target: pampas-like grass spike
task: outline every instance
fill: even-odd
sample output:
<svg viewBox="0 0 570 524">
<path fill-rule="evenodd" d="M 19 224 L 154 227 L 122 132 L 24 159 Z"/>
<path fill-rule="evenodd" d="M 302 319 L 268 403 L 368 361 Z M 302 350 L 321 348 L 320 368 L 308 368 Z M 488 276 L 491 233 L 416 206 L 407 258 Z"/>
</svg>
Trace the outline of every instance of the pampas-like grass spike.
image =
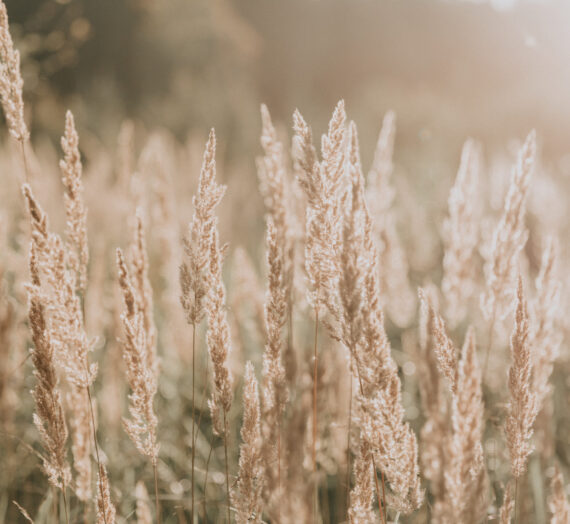
<svg viewBox="0 0 570 524">
<path fill-rule="evenodd" d="M 252 363 L 247 361 L 245 370 L 243 400 L 244 413 L 241 431 L 242 443 L 240 447 L 239 468 L 237 488 L 232 495 L 233 504 L 236 508 L 236 524 L 262 523 L 262 493 L 264 482 L 264 470 L 262 462 L 262 447 L 260 423 L 260 407 L 257 381 L 255 377 L 254 369 Z"/>
<path fill-rule="evenodd" d="M 532 386 L 532 354 L 529 336 L 529 319 L 526 300 L 523 288 L 522 278 L 519 274 L 517 290 L 517 299 L 515 324 L 510 341 L 512 363 L 508 373 L 508 386 L 510 394 L 510 400 L 508 413 L 505 424 L 505 429 L 510 458 L 513 477 L 518 478 L 525 472 L 528 455 L 534 450 L 530 440 L 533 433 L 533 425 L 539 408 L 538 395 Z"/>
</svg>

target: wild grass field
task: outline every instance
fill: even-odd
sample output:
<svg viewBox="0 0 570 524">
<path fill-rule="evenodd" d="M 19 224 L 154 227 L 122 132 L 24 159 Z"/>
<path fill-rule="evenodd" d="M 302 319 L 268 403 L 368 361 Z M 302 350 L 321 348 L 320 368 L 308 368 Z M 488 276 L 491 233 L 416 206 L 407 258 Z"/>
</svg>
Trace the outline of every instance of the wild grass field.
<svg viewBox="0 0 570 524">
<path fill-rule="evenodd" d="M 546 145 L 539 126 L 527 128 L 500 149 L 464 135 L 461 151 L 452 155 L 454 176 L 438 163 L 412 178 L 399 161 L 398 113 L 388 107 L 374 123 L 342 98 L 313 123 L 303 109 L 289 108 L 290 119 L 272 119 L 271 101 L 254 106 L 251 97 L 217 130 L 201 123 L 181 139 L 180 130 L 131 119 L 95 126 L 62 107 L 62 97 L 48 104 L 40 76 L 27 89 L 17 42 L 29 42 L 19 24 L 16 40 L 5 3 L 0 0 L 0 95 L 5 123 L 0 142 L 0 523 L 293 523 L 570 523 L 570 401 L 568 235 L 569 162 Z M 231 27 L 237 42 L 255 47 L 256 36 L 223 1 L 213 11 L 214 26 Z M 256 144 L 249 143 L 250 127 L 241 134 L 233 119 L 247 108 L 256 111 Z M 75 18 L 75 35 L 89 34 L 87 18 Z M 436 130 L 416 129 L 422 149 Z M 248 162 L 234 151 L 237 143 L 252 155 Z M 94 108 L 80 110 L 81 115 L 95 114 L 101 99 L 93 97 Z M 411 167 L 434 157 L 423 152 Z"/>
</svg>

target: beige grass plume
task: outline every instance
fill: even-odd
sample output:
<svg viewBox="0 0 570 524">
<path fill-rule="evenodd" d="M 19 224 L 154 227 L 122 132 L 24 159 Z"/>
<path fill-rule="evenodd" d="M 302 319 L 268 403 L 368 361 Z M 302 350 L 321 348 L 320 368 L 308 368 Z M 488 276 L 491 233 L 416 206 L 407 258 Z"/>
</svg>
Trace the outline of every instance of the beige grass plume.
<svg viewBox="0 0 570 524">
<path fill-rule="evenodd" d="M 117 248 L 117 263 L 120 287 L 123 295 L 124 307 L 121 317 L 124 332 L 123 349 L 123 356 L 125 361 L 128 382 L 131 389 L 129 409 L 131 419 L 123 419 L 125 430 L 141 454 L 149 457 L 153 465 L 157 465 L 158 447 L 156 431 L 157 425 L 157 419 L 153 405 L 154 399 L 157 389 L 155 370 L 149 366 L 147 336 L 144 326 L 144 315 L 138 308 L 131 276 L 121 250 Z"/>
<path fill-rule="evenodd" d="M 353 466 L 354 476 L 354 486 L 351 492 L 350 505 L 348 513 L 350 524 L 366 524 L 370 522 L 375 522 L 376 518 L 372 509 L 372 503 L 374 496 L 374 482 L 373 455 L 370 444 L 367 440 L 361 440 Z"/>
<path fill-rule="evenodd" d="M 474 329 L 470 328 L 466 335 L 461 359 L 458 363 L 456 387 L 451 399 L 451 433 L 447 436 L 446 449 L 446 460 L 444 468 L 444 476 L 445 496 L 440 507 L 433 508 L 435 517 L 437 508 L 443 514 L 445 522 L 479 522 L 485 517 L 487 506 L 487 493 L 488 483 L 483 458 L 482 440 L 484 428 L 484 409 L 481 384 L 481 374 L 477 358 Z"/>
<path fill-rule="evenodd" d="M 214 129 L 211 129 L 207 143 L 200 173 L 197 193 L 193 198 L 194 211 L 184 242 L 185 259 L 180 266 L 181 303 L 185 313 L 187 322 L 192 326 L 192 419 L 195 420 L 195 379 L 196 367 L 195 363 L 196 349 L 196 327 L 203 319 L 206 314 L 205 301 L 210 283 L 210 261 L 213 230 L 216 226 L 216 218 L 215 211 L 225 193 L 225 186 L 220 185 L 215 181 L 216 169 L 215 159 L 216 141 Z M 194 508 L 195 434 L 195 428 L 193 424 L 192 431 L 191 517 L 193 520 Z"/>
<path fill-rule="evenodd" d="M 438 367 L 443 376 L 448 380 L 452 394 L 456 395 L 458 384 L 458 366 L 456 350 L 446 331 L 443 318 L 438 314 L 434 312 L 432 315 L 432 324 L 431 328 L 435 341 L 434 347 L 437 358 Z"/>
<path fill-rule="evenodd" d="M 490 256 L 487 260 L 485 269 L 487 290 L 481 300 L 482 311 L 493 324 L 496 315 L 500 319 L 504 318 L 511 310 L 516 286 L 517 266 L 518 257 L 527 241 L 528 232 L 525 226 L 526 199 L 535 162 L 536 152 L 536 135 L 534 130 L 529 133 L 524 144 L 519 153 L 517 163 L 513 170 L 509 189 L 505 199 L 503 214 L 494 232 Z"/>
<path fill-rule="evenodd" d="M 560 303 L 561 283 L 557 277 L 558 245 L 554 238 L 548 238 L 542 257 L 540 270 L 536 280 L 536 297 L 531 303 L 531 309 L 534 321 L 531 327 L 530 338 L 533 349 L 533 387 L 538 394 L 540 404 L 543 405 L 552 390 L 549 381 L 553 368 L 553 364 L 558 355 L 561 342 L 561 336 L 557 324 L 560 314 L 559 307 Z"/>
<path fill-rule="evenodd" d="M 475 290 L 475 272 L 477 268 L 473 261 L 475 249 L 479 239 L 476 209 L 477 193 L 477 186 L 479 174 L 479 156 L 475 143 L 471 140 L 467 140 L 463 147 L 460 165 L 455 182 L 448 199 L 448 216 L 443 224 L 444 242 L 443 275 L 441 287 L 446 301 L 445 315 L 452 328 L 466 316 L 469 301 Z"/>
<path fill-rule="evenodd" d="M 326 297 L 334 283 L 337 273 L 334 264 L 340 241 L 340 199 L 343 175 L 345 128 L 345 119 L 344 102 L 340 101 L 336 107 L 329 125 L 328 133 L 322 137 L 322 161 L 318 162 L 312 142 L 312 135 L 309 127 L 299 112 L 295 111 L 293 116 L 295 133 L 294 142 L 294 153 L 299 164 L 299 183 L 305 192 L 308 202 L 306 218 L 305 266 L 309 284 L 309 300 L 317 313 L 326 304 Z"/>
<path fill-rule="evenodd" d="M 79 149 L 79 138 L 75 126 L 74 117 L 70 110 L 66 112 L 65 133 L 61 140 L 64 157 L 60 162 L 60 168 L 62 172 L 62 180 L 65 188 L 64 199 L 66 215 L 66 236 L 71 243 L 70 252 L 74 254 L 70 262 L 78 275 L 78 289 L 84 295 L 87 283 L 87 266 L 89 258 L 89 252 L 87 234 L 87 212 L 83 195 L 82 166 Z"/>
<path fill-rule="evenodd" d="M 555 466 L 555 472 L 550 484 L 550 495 L 548 498 L 548 506 L 552 515 L 551 524 L 568 524 L 570 521 L 570 504 L 567 498 L 563 475 L 562 474 L 558 466 Z"/>
<path fill-rule="evenodd" d="M 135 491 L 136 499 L 136 510 L 137 524 L 153 524 L 152 514 L 149 505 L 149 496 L 145 486 L 143 482 L 139 481 L 136 485 Z"/>
<path fill-rule="evenodd" d="M 134 238 L 129 251 L 130 264 L 132 269 L 132 281 L 137 307 L 142 316 L 147 348 L 146 351 L 147 368 L 158 375 L 158 365 L 156 351 L 156 337 L 157 337 L 153 311 L 153 292 L 149 277 L 149 265 L 147 249 L 142 214 L 142 210 L 139 208 L 136 213 Z"/>
<path fill-rule="evenodd" d="M 17 140 L 23 144 L 29 137 L 29 133 L 24 118 L 23 89 L 23 82 L 20 70 L 20 56 L 18 51 L 14 49 L 12 38 L 9 29 L 8 17 L 6 7 L 3 1 L 0 1 L 0 98 L 11 135 Z"/>
<path fill-rule="evenodd" d="M 104 465 L 100 465 L 99 470 L 97 483 L 98 487 L 97 492 L 97 524 L 115 524 L 116 518 L 116 510 L 111 500 L 110 487 L 106 469 Z"/>
<path fill-rule="evenodd" d="M 215 159 L 216 137 L 212 128 L 209 137 L 204 155 L 197 193 L 193 198 L 194 213 L 188 229 L 188 234 L 184 241 L 184 247 L 186 258 L 180 267 L 181 301 L 189 323 L 196 325 L 204 318 L 205 312 L 203 301 L 207 293 L 207 279 L 211 242 L 212 231 L 215 226 L 215 210 L 222 198 L 225 191 L 225 186 L 219 185 L 215 180 Z"/>
<path fill-rule="evenodd" d="M 226 246 L 220 248 L 216 221 L 215 219 L 210 239 L 210 255 L 208 271 L 208 282 L 209 292 L 206 306 L 208 323 L 207 338 L 207 344 L 209 355 L 212 361 L 214 390 L 208 404 L 210 410 L 214 434 L 222 437 L 224 441 L 227 511 L 227 519 L 230 523 L 230 488 L 228 450 L 228 438 L 229 430 L 227 417 L 233 400 L 233 381 L 228 364 L 231 347 L 230 329 L 226 307 L 226 293 L 222 275 L 222 261 Z"/>
<path fill-rule="evenodd" d="M 257 165 L 260 182 L 260 190 L 269 213 L 272 218 L 277 238 L 283 252 L 284 274 L 283 284 L 287 292 L 286 296 L 290 298 L 294 257 L 293 218 L 290 206 L 291 202 L 291 192 L 288 182 L 283 153 L 283 146 L 277 138 L 277 134 L 271 120 L 269 111 L 263 103 L 261 107 L 262 125 L 261 144 L 265 153 L 263 157 L 258 160 Z"/>
<path fill-rule="evenodd" d="M 36 403 L 36 412 L 34 416 L 34 422 L 41 436 L 47 455 L 43 457 L 43 467 L 51 484 L 64 492 L 71 480 L 71 474 L 66 455 L 68 432 L 58 382 L 56 367 L 56 346 L 47 322 L 45 298 L 42 293 L 37 254 L 37 247 L 32 239 L 30 251 L 30 266 L 31 282 L 28 286 L 28 314 L 34 347 L 31 351 L 32 360 L 34 364 L 37 383 L 32 395 Z"/>
<path fill-rule="evenodd" d="M 329 300 L 334 294 L 338 277 L 337 256 L 340 246 L 341 204 L 340 200 L 343 182 L 345 127 L 344 101 L 339 101 L 329 124 L 328 133 L 321 138 L 322 162 L 318 162 L 312 139 L 311 130 L 297 109 L 293 115 L 295 135 L 293 141 L 293 149 L 298 168 L 298 181 L 307 198 L 305 246 L 305 268 L 308 284 L 308 301 L 314 311 L 315 318 L 313 364 L 312 460 L 313 466 L 314 487 L 313 494 L 315 519 L 318 506 L 317 451 L 318 429 L 317 411 L 318 381 L 318 346 L 319 316 Z"/>
<path fill-rule="evenodd" d="M 444 468 L 447 451 L 445 447 L 445 440 L 448 430 L 448 417 L 449 407 L 447 392 L 449 388 L 445 383 L 445 378 L 439 371 L 437 355 L 435 348 L 436 342 L 433 330 L 433 323 L 437 308 L 437 289 L 432 284 L 418 290 L 420 301 L 419 330 L 419 341 L 416 362 L 418 373 L 418 385 L 421 397 L 422 410 L 426 419 L 420 433 L 420 456 L 423 476 L 430 481 L 430 490 L 435 499 L 434 504 L 444 496 Z"/>
<path fill-rule="evenodd" d="M 516 479 L 520 478 L 526 470 L 527 458 L 534 448 L 530 442 L 533 432 L 533 426 L 539 407 L 538 394 L 533 387 L 532 380 L 533 364 L 532 360 L 531 341 L 529 337 L 529 318 L 527 308 L 527 303 L 524 293 L 522 279 L 519 274 L 517 290 L 517 300 L 514 329 L 510 341 L 510 346 L 512 362 L 508 374 L 508 386 L 510 394 L 510 401 L 505 426 L 506 438 L 510 456 L 512 476 Z"/>
<path fill-rule="evenodd" d="M 401 400 L 401 385 L 396 365 L 391 356 L 390 344 L 383 325 L 383 316 L 379 300 L 378 254 L 372 235 L 372 223 L 362 196 L 362 180 L 355 124 L 350 125 L 351 134 L 349 160 L 351 167 L 353 190 L 353 206 L 355 212 L 360 209 L 364 233 L 360 242 L 360 252 L 356 262 L 362 264 L 364 271 L 359 278 L 344 276 L 347 282 L 351 279 L 361 288 L 362 298 L 356 317 L 360 317 L 358 346 L 355 355 L 359 385 L 357 421 L 361 431 L 360 440 L 368 441 L 375 463 L 387 480 L 389 489 L 386 495 L 386 504 L 406 514 L 419 507 L 423 499 L 419 478 L 418 455 L 416 437 L 404 419 L 404 412 Z M 360 228 L 348 225 L 343 236 L 345 246 L 351 246 L 349 231 L 353 229 L 353 234 L 358 234 Z M 349 313 L 358 301 L 354 299 L 345 301 L 344 310 Z M 347 268 L 352 266 L 355 276 L 357 272 L 353 264 L 347 264 Z M 349 252 L 340 257 L 348 260 Z"/>
<path fill-rule="evenodd" d="M 47 216 L 36 201 L 28 185 L 24 185 L 24 195 L 28 203 L 32 226 L 32 238 L 38 254 L 38 267 L 45 275 L 45 282 L 41 285 L 46 308 L 51 312 L 47 320 L 56 351 L 55 355 L 60 366 L 65 372 L 65 377 L 70 386 L 66 396 L 67 404 L 71 413 L 73 465 L 77 473 L 74 488 L 79 499 L 87 503 L 91 498 L 91 431 L 94 418 L 88 389 L 94 381 L 97 371 L 97 365 L 88 363 L 88 355 L 93 347 L 94 341 L 89 339 L 85 332 L 81 301 L 77 293 L 77 273 L 71 261 L 72 257 L 59 236 L 49 231 Z"/>
<path fill-rule="evenodd" d="M 406 255 L 396 230 L 396 219 L 393 207 L 395 191 L 391 184 L 391 178 L 393 171 L 393 155 L 396 126 L 396 117 L 394 112 L 388 111 L 384 117 L 375 150 L 372 164 L 367 179 L 366 199 L 369 207 L 374 226 L 380 261 L 379 267 L 380 277 L 380 287 L 382 294 L 382 305 L 395 323 L 401 327 L 408 325 L 415 311 L 415 298 L 409 284 L 408 277 L 408 263 Z"/>
<path fill-rule="evenodd" d="M 210 408 L 215 432 L 219 435 L 225 435 L 228 429 L 221 421 L 220 416 L 223 412 L 224 420 L 231 407 L 233 393 L 232 389 L 233 383 L 228 364 L 229 353 L 231 349 L 229 325 L 226 309 L 226 293 L 222 278 L 222 265 L 223 249 L 219 245 L 217 229 L 213 229 L 211 237 L 208 283 L 210 288 L 207 304 L 208 325 L 207 338 L 208 351 L 213 364 L 214 384 L 214 390 L 212 399 L 208 401 Z"/>
<path fill-rule="evenodd" d="M 242 443 L 240 447 L 239 470 L 236 490 L 232 493 L 232 502 L 236 509 L 236 523 L 240 524 L 255 523 L 262 523 L 262 493 L 264 481 L 264 470 L 262 460 L 262 445 L 260 423 L 260 407 L 257 381 L 255 377 L 253 365 L 248 361 L 245 368 L 243 401 L 244 411 L 241 431 Z"/>
<path fill-rule="evenodd" d="M 269 283 L 265 303 L 265 319 L 266 343 L 263 358 L 263 378 L 262 387 L 263 408 L 262 413 L 263 449 L 266 468 L 266 475 L 267 501 L 274 499 L 275 504 L 279 504 L 281 481 L 281 441 L 282 419 L 288 398 L 288 391 L 283 360 L 284 341 L 283 336 L 283 328 L 286 322 L 287 314 L 287 290 L 284 284 L 285 279 L 283 249 L 282 244 L 278 243 L 277 232 L 272 219 L 268 217 L 267 224 L 267 258 Z"/>
<path fill-rule="evenodd" d="M 504 493 L 503 498 L 503 502 L 499 512 L 499 520 L 500 524 L 511 524 L 511 520 L 512 516 L 515 506 L 515 502 L 514 491 L 512 481 L 507 486 Z"/>
</svg>

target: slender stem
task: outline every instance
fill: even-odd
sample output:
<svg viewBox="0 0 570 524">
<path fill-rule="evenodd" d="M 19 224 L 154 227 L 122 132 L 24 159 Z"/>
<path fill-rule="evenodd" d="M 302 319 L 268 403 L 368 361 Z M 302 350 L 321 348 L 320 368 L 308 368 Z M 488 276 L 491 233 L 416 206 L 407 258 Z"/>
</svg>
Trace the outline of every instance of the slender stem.
<svg viewBox="0 0 570 524">
<path fill-rule="evenodd" d="M 517 509 L 518 489 L 518 478 L 519 477 L 515 478 L 515 483 L 514 502 L 514 524 L 518 523 L 517 522 Z"/>
<path fill-rule="evenodd" d="M 383 504 L 384 512 L 384 522 L 388 522 L 387 513 L 386 495 L 385 492 L 385 479 L 383 471 L 381 471 L 381 475 L 382 493 Z"/>
<path fill-rule="evenodd" d="M 278 442 L 277 447 L 278 455 L 277 460 L 278 458 L 278 492 L 277 515 L 277 523 L 281 522 L 280 515 L 280 506 L 281 498 L 280 500 L 281 492 L 281 469 L 280 465 L 281 449 L 281 414 L 278 420 Z"/>
<path fill-rule="evenodd" d="M 154 459 L 153 462 L 154 478 L 155 498 L 156 516 L 157 520 L 157 524 L 161 524 L 161 511 L 159 502 L 158 489 L 158 476 L 156 459 Z"/>
<path fill-rule="evenodd" d="M 102 475 L 102 468 L 99 455 L 99 449 L 97 439 L 94 413 L 91 394 L 89 385 L 85 387 L 87 393 L 90 410 L 92 430 L 93 434 L 96 457 L 97 464 L 99 477 L 103 476 Z M 101 500 L 104 501 L 103 485 L 98 481 Z M 103 515 L 104 523 L 108 524 L 105 511 L 102 511 Z M 86 367 L 87 365 L 86 361 L 85 363 Z"/>
<path fill-rule="evenodd" d="M 227 506 L 227 514 L 228 524 L 232 523 L 231 522 L 230 507 L 230 495 L 229 478 L 228 455 L 228 445 L 227 441 L 228 435 L 228 427 L 227 423 L 226 410 L 223 410 L 224 416 L 224 446 L 225 462 L 226 484 Z"/>
<path fill-rule="evenodd" d="M 66 524 L 69 524 L 69 520 L 67 504 L 66 487 L 65 483 L 66 482 L 62 481 L 62 490 L 64 506 L 64 510 L 65 514 Z"/>
<path fill-rule="evenodd" d="M 313 378 L 313 431 L 312 454 L 313 464 L 314 486 L 314 523 L 316 524 L 317 520 L 318 502 L 318 492 L 317 469 L 316 451 L 317 435 L 317 390 L 318 368 L 318 345 L 317 347 L 318 337 L 319 311 L 318 303 L 315 309 L 315 320 L 314 343 L 314 355 Z"/>
<path fill-rule="evenodd" d="M 195 356 L 196 334 L 196 330 L 195 321 L 192 324 L 192 439 L 191 462 L 191 470 L 192 468 L 191 477 L 191 523 L 194 524 L 194 506 L 195 496 L 194 492 L 195 480 L 194 476 L 195 472 Z"/>
<path fill-rule="evenodd" d="M 200 404 L 200 412 L 198 417 L 198 421 L 196 425 L 195 438 L 193 442 L 193 448 L 196 444 L 198 436 L 198 432 L 201 424 L 202 415 L 204 412 L 204 403 L 206 398 L 207 390 L 207 385 L 208 383 L 206 379 L 202 392 L 202 400 Z M 206 356 L 206 363 L 204 376 L 207 377 L 209 372 L 209 360 Z"/>
<path fill-rule="evenodd" d="M 380 516 L 383 524 L 386 524 L 384 513 L 382 506 L 383 506 L 382 501 L 380 496 L 380 490 L 378 480 L 377 473 L 374 456 L 372 454 L 372 459 L 374 472 L 374 476 L 375 486 L 377 494 L 377 498 Z"/>
<path fill-rule="evenodd" d="M 209 471 L 209 465 L 212 452 L 213 448 L 212 442 L 210 439 L 210 445 L 209 452 L 206 464 L 205 478 L 204 487 L 204 502 L 203 506 L 204 516 L 204 522 L 207 522 L 206 502 L 207 496 L 208 475 Z"/>
<path fill-rule="evenodd" d="M 348 422 L 347 441 L 346 466 L 346 508 L 347 522 L 349 521 L 349 517 L 348 513 L 350 506 L 350 476 L 351 472 L 350 463 L 350 449 L 351 431 L 352 409 L 352 370 L 349 370 L 350 374 L 350 381 L 349 404 Z"/>
<path fill-rule="evenodd" d="M 59 510 L 58 506 L 59 502 L 59 496 L 56 487 L 52 485 L 52 496 L 53 502 L 52 507 L 54 515 L 54 522 L 59 522 Z"/>
<path fill-rule="evenodd" d="M 25 178 L 25 180 L 28 184 L 30 178 L 29 176 L 29 172 L 27 162 L 25 150 L 25 145 L 23 140 L 19 140 L 20 143 L 23 162 L 24 168 Z"/>
</svg>

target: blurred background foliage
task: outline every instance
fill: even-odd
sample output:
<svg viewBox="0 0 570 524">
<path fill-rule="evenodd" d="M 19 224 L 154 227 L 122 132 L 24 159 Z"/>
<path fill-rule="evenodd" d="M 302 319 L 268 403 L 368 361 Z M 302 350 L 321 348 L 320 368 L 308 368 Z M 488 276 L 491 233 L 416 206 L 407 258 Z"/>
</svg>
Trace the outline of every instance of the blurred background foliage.
<svg viewBox="0 0 570 524">
<path fill-rule="evenodd" d="M 422 0 L 318 0 L 249 0 L 245 2 L 217 0 L 6 0 L 15 40 L 22 53 L 29 116 L 35 133 L 46 132 L 56 138 L 60 132 L 63 108 L 72 107 L 82 127 L 103 141 L 115 136 L 122 119 L 131 118 L 149 128 L 164 126 L 180 138 L 216 126 L 226 159 L 246 162 L 253 170 L 253 157 L 258 153 L 259 103 L 267 103 L 275 119 L 289 126 L 292 112 L 297 106 L 321 133 L 337 99 L 345 98 L 350 117 L 359 123 L 365 163 L 369 160 L 382 115 L 391 107 L 398 114 L 397 162 L 411 170 L 430 171 L 430 164 L 451 178 L 457 164 L 461 143 L 470 135 L 482 141 L 487 151 L 503 150 L 511 137 L 521 137 L 532 127 L 536 127 L 545 153 L 568 172 L 570 159 L 566 154 L 570 140 L 570 105 L 567 92 L 570 79 L 570 4 L 564 0 L 541 2 L 521 0 L 510 9 L 500 10 L 488 3 Z"/>
</svg>

